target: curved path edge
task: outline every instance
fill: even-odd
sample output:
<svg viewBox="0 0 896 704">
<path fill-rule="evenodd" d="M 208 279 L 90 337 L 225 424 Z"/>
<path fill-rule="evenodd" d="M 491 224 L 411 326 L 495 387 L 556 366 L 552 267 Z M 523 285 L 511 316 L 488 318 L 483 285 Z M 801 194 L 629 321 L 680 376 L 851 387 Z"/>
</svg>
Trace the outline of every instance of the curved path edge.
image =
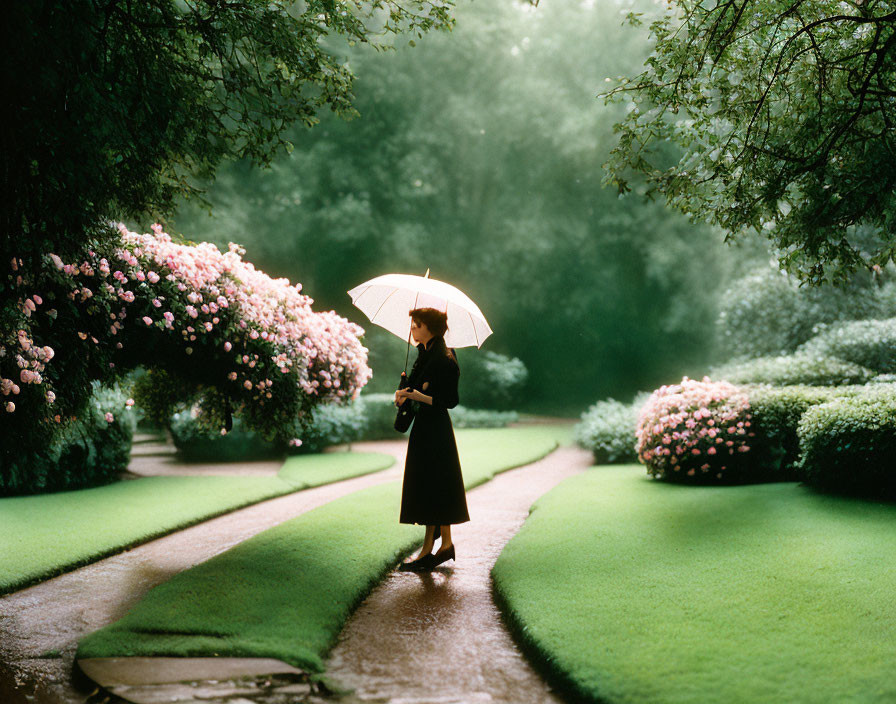
<svg viewBox="0 0 896 704">
<path fill-rule="evenodd" d="M 406 440 L 358 444 L 354 446 L 358 451 L 370 450 L 393 455 L 397 462 L 385 470 L 292 493 L 248 506 L 137 546 L 18 591 L 0 597 L 0 702 L 15 704 L 35 701 L 50 704 L 82 704 L 96 686 L 73 667 L 77 644 L 82 637 L 121 618 L 152 588 L 179 573 L 211 558 L 265 530 L 334 500 L 368 487 L 399 479 L 403 469 Z"/>
<path fill-rule="evenodd" d="M 516 704 L 549 704 L 561 701 L 522 656 L 492 597 L 491 569 L 505 544 L 520 529 L 536 499 L 558 484 L 594 465 L 589 452 L 573 447 L 561 447 L 542 460 L 502 474 L 468 494 L 471 522 L 453 527 L 452 534 L 457 553 L 457 563 L 450 562 L 427 574 L 393 572 L 368 596 L 346 625 L 327 663 L 327 676 L 337 685 L 352 692 L 341 699 L 345 702 L 476 704 L 480 702 Z"/>
<path fill-rule="evenodd" d="M 538 461 L 502 473 L 467 494 L 472 520 L 452 530 L 458 550 L 459 566 L 444 565 L 428 575 L 393 572 L 369 594 L 346 624 L 328 661 L 323 686 L 314 686 L 316 679 L 280 661 L 249 658 L 114 658 L 79 661 L 85 673 L 111 693 L 138 704 L 178 700 L 184 702 L 214 697 L 216 701 L 275 702 L 282 691 L 306 697 L 290 701 L 317 701 L 335 697 L 343 701 L 432 701 L 431 696 L 443 702 L 559 702 L 520 655 L 491 598 L 490 570 L 503 546 L 522 525 L 534 500 L 558 483 L 592 465 L 590 454 L 574 448 L 560 447 Z M 432 680 L 427 673 L 445 671 L 444 652 L 435 642 L 451 646 L 452 671 L 438 680 L 437 691 L 426 692 Z M 295 684 L 280 682 L 280 687 L 261 686 L 266 677 L 289 672 Z M 457 697 L 445 699 L 444 682 L 449 682 Z M 428 653 L 431 663 L 418 662 Z"/>
</svg>

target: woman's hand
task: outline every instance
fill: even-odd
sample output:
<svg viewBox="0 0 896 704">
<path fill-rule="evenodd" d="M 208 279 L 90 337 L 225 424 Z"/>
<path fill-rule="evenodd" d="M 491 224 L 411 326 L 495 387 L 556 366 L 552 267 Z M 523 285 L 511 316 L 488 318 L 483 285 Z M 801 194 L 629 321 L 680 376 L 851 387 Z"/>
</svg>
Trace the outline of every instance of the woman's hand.
<svg viewBox="0 0 896 704">
<path fill-rule="evenodd" d="M 424 394 L 420 391 L 413 389 L 401 389 L 396 392 L 396 398 L 401 398 L 407 400 L 411 400 L 423 403 L 428 405 L 432 405 L 432 397 Z M 424 388 L 427 386 L 425 383 Z"/>
</svg>

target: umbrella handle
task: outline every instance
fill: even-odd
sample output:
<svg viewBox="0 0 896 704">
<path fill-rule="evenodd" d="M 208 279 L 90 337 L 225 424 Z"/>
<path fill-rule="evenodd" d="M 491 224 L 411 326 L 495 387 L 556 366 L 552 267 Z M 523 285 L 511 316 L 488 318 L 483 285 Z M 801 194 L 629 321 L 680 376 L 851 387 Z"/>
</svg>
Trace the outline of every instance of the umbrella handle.
<svg viewBox="0 0 896 704">
<path fill-rule="evenodd" d="M 407 344 L 405 370 L 406 375 L 409 356 L 410 342 L 412 333 L 409 328 L 409 332 Z M 415 296 L 415 301 L 414 308 L 416 309 L 417 302 L 419 298 L 419 291 Z M 424 278 L 429 278 L 430 273 L 430 269 L 427 268 Z"/>
<path fill-rule="evenodd" d="M 409 357 L 410 342 L 411 334 L 409 331 L 409 334 L 407 344 L 406 361 L 404 371 L 405 375 L 407 373 L 407 369 Z"/>
</svg>

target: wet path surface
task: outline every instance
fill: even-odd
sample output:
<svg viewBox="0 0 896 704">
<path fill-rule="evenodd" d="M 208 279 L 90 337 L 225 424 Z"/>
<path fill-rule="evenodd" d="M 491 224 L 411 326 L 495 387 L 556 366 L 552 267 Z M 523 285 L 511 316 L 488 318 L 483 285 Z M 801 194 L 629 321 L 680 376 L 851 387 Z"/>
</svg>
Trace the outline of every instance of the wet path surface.
<svg viewBox="0 0 896 704">
<path fill-rule="evenodd" d="M 504 545 L 523 523 L 533 502 L 556 484 L 592 465 L 589 453 L 565 446 L 539 462 L 505 473 L 467 494 L 472 521 L 453 529 L 458 558 L 427 575 L 394 572 L 366 600 L 346 626 L 330 659 L 328 676 L 339 685 L 354 690 L 349 696 L 326 696 L 327 701 L 410 703 L 559 702 L 523 659 L 504 627 L 491 596 L 490 570 Z M 395 441 L 353 444 L 352 450 L 392 453 L 398 461 L 388 470 L 270 500 L 205 522 L 0 599 L 0 704 L 96 704 L 123 701 L 97 688 L 93 682 L 73 671 L 73 657 L 80 638 L 121 617 L 152 587 L 264 530 L 335 499 L 374 484 L 401 479 L 406 439 Z M 153 702 L 192 701 L 273 704 L 324 701 L 302 681 L 276 681 L 263 677 L 223 692 L 220 685 L 201 696 L 159 689 L 151 693 Z M 155 473 L 149 459 L 141 461 L 140 475 Z M 249 472 L 263 474 L 270 470 L 259 465 Z"/>
<path fill-rule="evenodd" d="M 407 440 L 371 443 L 354 443 L 352 450 L 393 454 L 398 461 L 387 470 L 279 497 L 221 516 L 0 598 L 0 704 L 81 704 L 97 687 L 86 678 L 73 676 L 73 663 L 78 641 L 84 636 L 122 617 L 147 591 L 178 573 L 220 553 L 260 532 L 331 501 L 372 485 L 401 479 Z M 150 463 L 140 460 L 140 474 L 153 474 Z M 168 472 L 167 461 L 159 473 Z"/>
<path fill-rule="evenodd" d="M 592 465 L 591 453 L 565 446 L 539 462 L 500 475 L 467 495 L 471 522 L 453 527 L 452 534 L 458 559 L 423 574 L 394 572 L 364 601 L 344 629 L 327 665 L 328 675 L 340 685 L 355 691 L 342 701 L 400 704 L 477 704 L 481 702 L 504 702 L 516 704 L 559 702 L 523 658 L 504 627 L 491 595 L 490 571 L 507 541 L 516 533 L 528 515 L 531 504 L 556 484 Z"/>
</svg>

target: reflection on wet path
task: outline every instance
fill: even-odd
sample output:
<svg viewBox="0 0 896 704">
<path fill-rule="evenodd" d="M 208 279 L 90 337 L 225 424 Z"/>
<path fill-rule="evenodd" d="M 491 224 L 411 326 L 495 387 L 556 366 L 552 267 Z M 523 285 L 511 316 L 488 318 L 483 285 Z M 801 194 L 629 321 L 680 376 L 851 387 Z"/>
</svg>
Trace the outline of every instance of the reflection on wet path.
<svg viewBox="0 0 896 704">
<path fill-rule="evenodd" d="M 328 674 L 337 684 L 355 690 L 343 702 L 390 702 L 394 704 L 506 702 L 516 704 L 560 702 L 527 664 L 503 625 L 491 595 L 490 571 L 503 547 L 523 523 L 533 502 L 556 484 L 592 465 L 590 454 L 575 448 L 561 448 L 540 462 L 501 475 L 467 494 L 471 522 L 452 528 L 458 561 L 446 563 L 430 573 L 393 572 L 365 601 L 345 627 L 328 663 Z"/>
</svg>

